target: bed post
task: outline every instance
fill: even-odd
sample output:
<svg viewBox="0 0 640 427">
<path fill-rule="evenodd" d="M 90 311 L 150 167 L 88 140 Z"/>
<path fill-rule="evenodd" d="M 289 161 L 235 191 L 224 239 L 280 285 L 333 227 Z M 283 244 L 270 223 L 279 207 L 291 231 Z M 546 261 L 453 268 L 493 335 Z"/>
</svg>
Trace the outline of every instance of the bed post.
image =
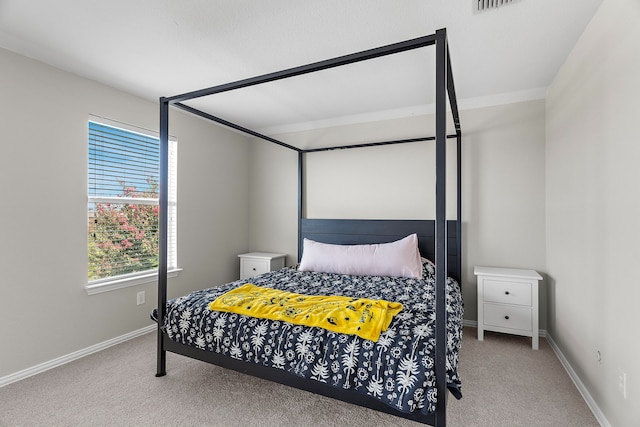
<svg viewBox="0 0 640 427">
<path fill-rule="evenodd" d="M 298 264 L 301 260 L 303 247 L 302 232 L 303 204 L 303 169 L 304 151 L 298 151 L 298 253 L 297 260 Z"/>
<path fill-rule="evenodd" d="M 164 347 L 162 327 L 166 313 L 167 289 L 167 267 L 168 217 L 168 138 L 169 103 L 163 96 L 160 100 L 160 171 L 159 194 L 159 255 L 158 278 L 157 333 L 157 370 L 156 377 L 158 377 L 166 375 L 166 351 Z"/>
<path fill-rule="evenodd" d="M 436 248 L 435 252 L 436 274 L 435 299 L 436 320 L 435 373 L 436 378 L 437 400 L 435 418 L 435 427 L 446 427 L 446 404 L 447 398 L 446 375 L 446 338 L 446 304 L 445 289 L 447 274 L 446 200 L 446 101 L 447 61 L 446 30 L 442 29 L 436 31 L 436 124 L 436 234 Z"/>
<path fill-rule="evenodd" d="M 462 232 L 462 136 L 460 131 L 458 129 L 456 143 L 457 151 L 457 220 L 456 225 L 457 231 L 456 235 L 457 263 L 457 280 L 461 287 L 462 287 Z"/>
</svg>

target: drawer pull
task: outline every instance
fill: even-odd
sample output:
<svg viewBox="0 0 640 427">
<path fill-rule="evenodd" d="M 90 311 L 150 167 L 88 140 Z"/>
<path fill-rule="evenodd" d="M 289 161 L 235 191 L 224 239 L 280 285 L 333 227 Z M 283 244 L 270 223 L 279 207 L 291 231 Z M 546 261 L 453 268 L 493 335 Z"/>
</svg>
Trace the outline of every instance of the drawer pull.
<svg viewBox="0 0 640 427">
<path fill-rule="evenodd" d="M 511 293 L 509 291 L 505 291 L 505 295 L 509 295 Z"/>
<path fill-rule="evenodd" d="M 507 315 L 503 317 L 507 320 L 509 320 L 509 316 Z"/>
<path fill-rule="evenodd" d="M 256 271 L 256 268 L 254 267 L 251 269 L 254 271 Z"/>
</svg>

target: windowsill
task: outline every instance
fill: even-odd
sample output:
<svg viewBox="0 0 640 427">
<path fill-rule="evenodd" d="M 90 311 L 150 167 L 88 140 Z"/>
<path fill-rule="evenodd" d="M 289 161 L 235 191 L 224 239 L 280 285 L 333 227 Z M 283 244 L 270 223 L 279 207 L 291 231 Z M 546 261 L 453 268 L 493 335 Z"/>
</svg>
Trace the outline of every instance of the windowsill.
<svg viewBox="0 0 640 427">
<path fill-rule="evenodd" d="M 129 277 L 125 277 L 113 279 L 106 279 L 105 281 L 95 282 L 86 285 L 85 289 L 88 295 L 92 295 L 124 288 L 139 285 L 145 283 L 153 282 L 158 280 L 158 274 L 155 270 L 145 274 L 137 275 Z M 182 270 L 180 267 L 167 271 L 167 277 L 170 278 L 177 277 Z"/>
</svg>

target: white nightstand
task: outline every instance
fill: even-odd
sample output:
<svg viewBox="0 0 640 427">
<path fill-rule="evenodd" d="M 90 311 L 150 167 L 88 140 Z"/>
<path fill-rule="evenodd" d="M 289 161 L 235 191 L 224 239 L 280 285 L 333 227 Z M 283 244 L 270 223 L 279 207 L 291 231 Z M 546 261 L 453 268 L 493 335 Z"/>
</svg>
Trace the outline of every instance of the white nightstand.
<svg viewBox="0 0 640 427">
<path fill-rule="evenodd" d="M 262 274 L 279 269 L 284 267 L 286 255 L 284 254 L 259 252 L 253 252 L 237 255 L 240 259 L 240 278 L 244 279 Z"/>
<path fill-rule="evenodd" d="M 485 330 L 527 336 L 532 337 L 532 348 L 537 351 L 539 342 L 538 282 L 543 278 L 535 270 L 485 267 L 475 266 L 474 273 L 477 277 L 478 323 L 478 340 L 482 341 Z"/>
</svg>

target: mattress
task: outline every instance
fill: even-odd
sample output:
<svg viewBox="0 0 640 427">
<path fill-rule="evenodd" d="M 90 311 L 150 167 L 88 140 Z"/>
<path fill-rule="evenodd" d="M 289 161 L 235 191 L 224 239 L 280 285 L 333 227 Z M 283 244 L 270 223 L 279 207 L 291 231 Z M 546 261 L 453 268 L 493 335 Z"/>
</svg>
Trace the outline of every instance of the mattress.
<svg viewBox="0 0 640 427">
<path fill-rule="evenodd" d="M 161 327 L 171 340 L 189 346 L 221 354 L 236 359 L 290 372 L 300 377 L 370 396 L 404 413 L 434 413 L 436 408 L 437 392 L 435 385 L 434 362 L 435 331 L 434 266 L 425 261 L 422 279 L 372 276 L 358 276 L 300 271 L 292 266 L 258 276 L 195 292 L 167 302 L 167 314 Z M 338 295 L 359 298 L 383 299 L 402 303 L 403 308 L 376 342 L 315 327 L 300 326 L 281 321 L 255 318 L 233 313 L 210 311 L 207 305 L 220 295 L 246 283 L 308 295 Z M 446 286 L 447 337 L 447 387 L 456 398 L 461 398 L 461 383 L 458 371 L 459 350 L 461 345 L 463 309 L 462 298 L 458 283 L 449 277 Z M 157 318 L 155 309 L 151 317 Z"/>
</svg>

